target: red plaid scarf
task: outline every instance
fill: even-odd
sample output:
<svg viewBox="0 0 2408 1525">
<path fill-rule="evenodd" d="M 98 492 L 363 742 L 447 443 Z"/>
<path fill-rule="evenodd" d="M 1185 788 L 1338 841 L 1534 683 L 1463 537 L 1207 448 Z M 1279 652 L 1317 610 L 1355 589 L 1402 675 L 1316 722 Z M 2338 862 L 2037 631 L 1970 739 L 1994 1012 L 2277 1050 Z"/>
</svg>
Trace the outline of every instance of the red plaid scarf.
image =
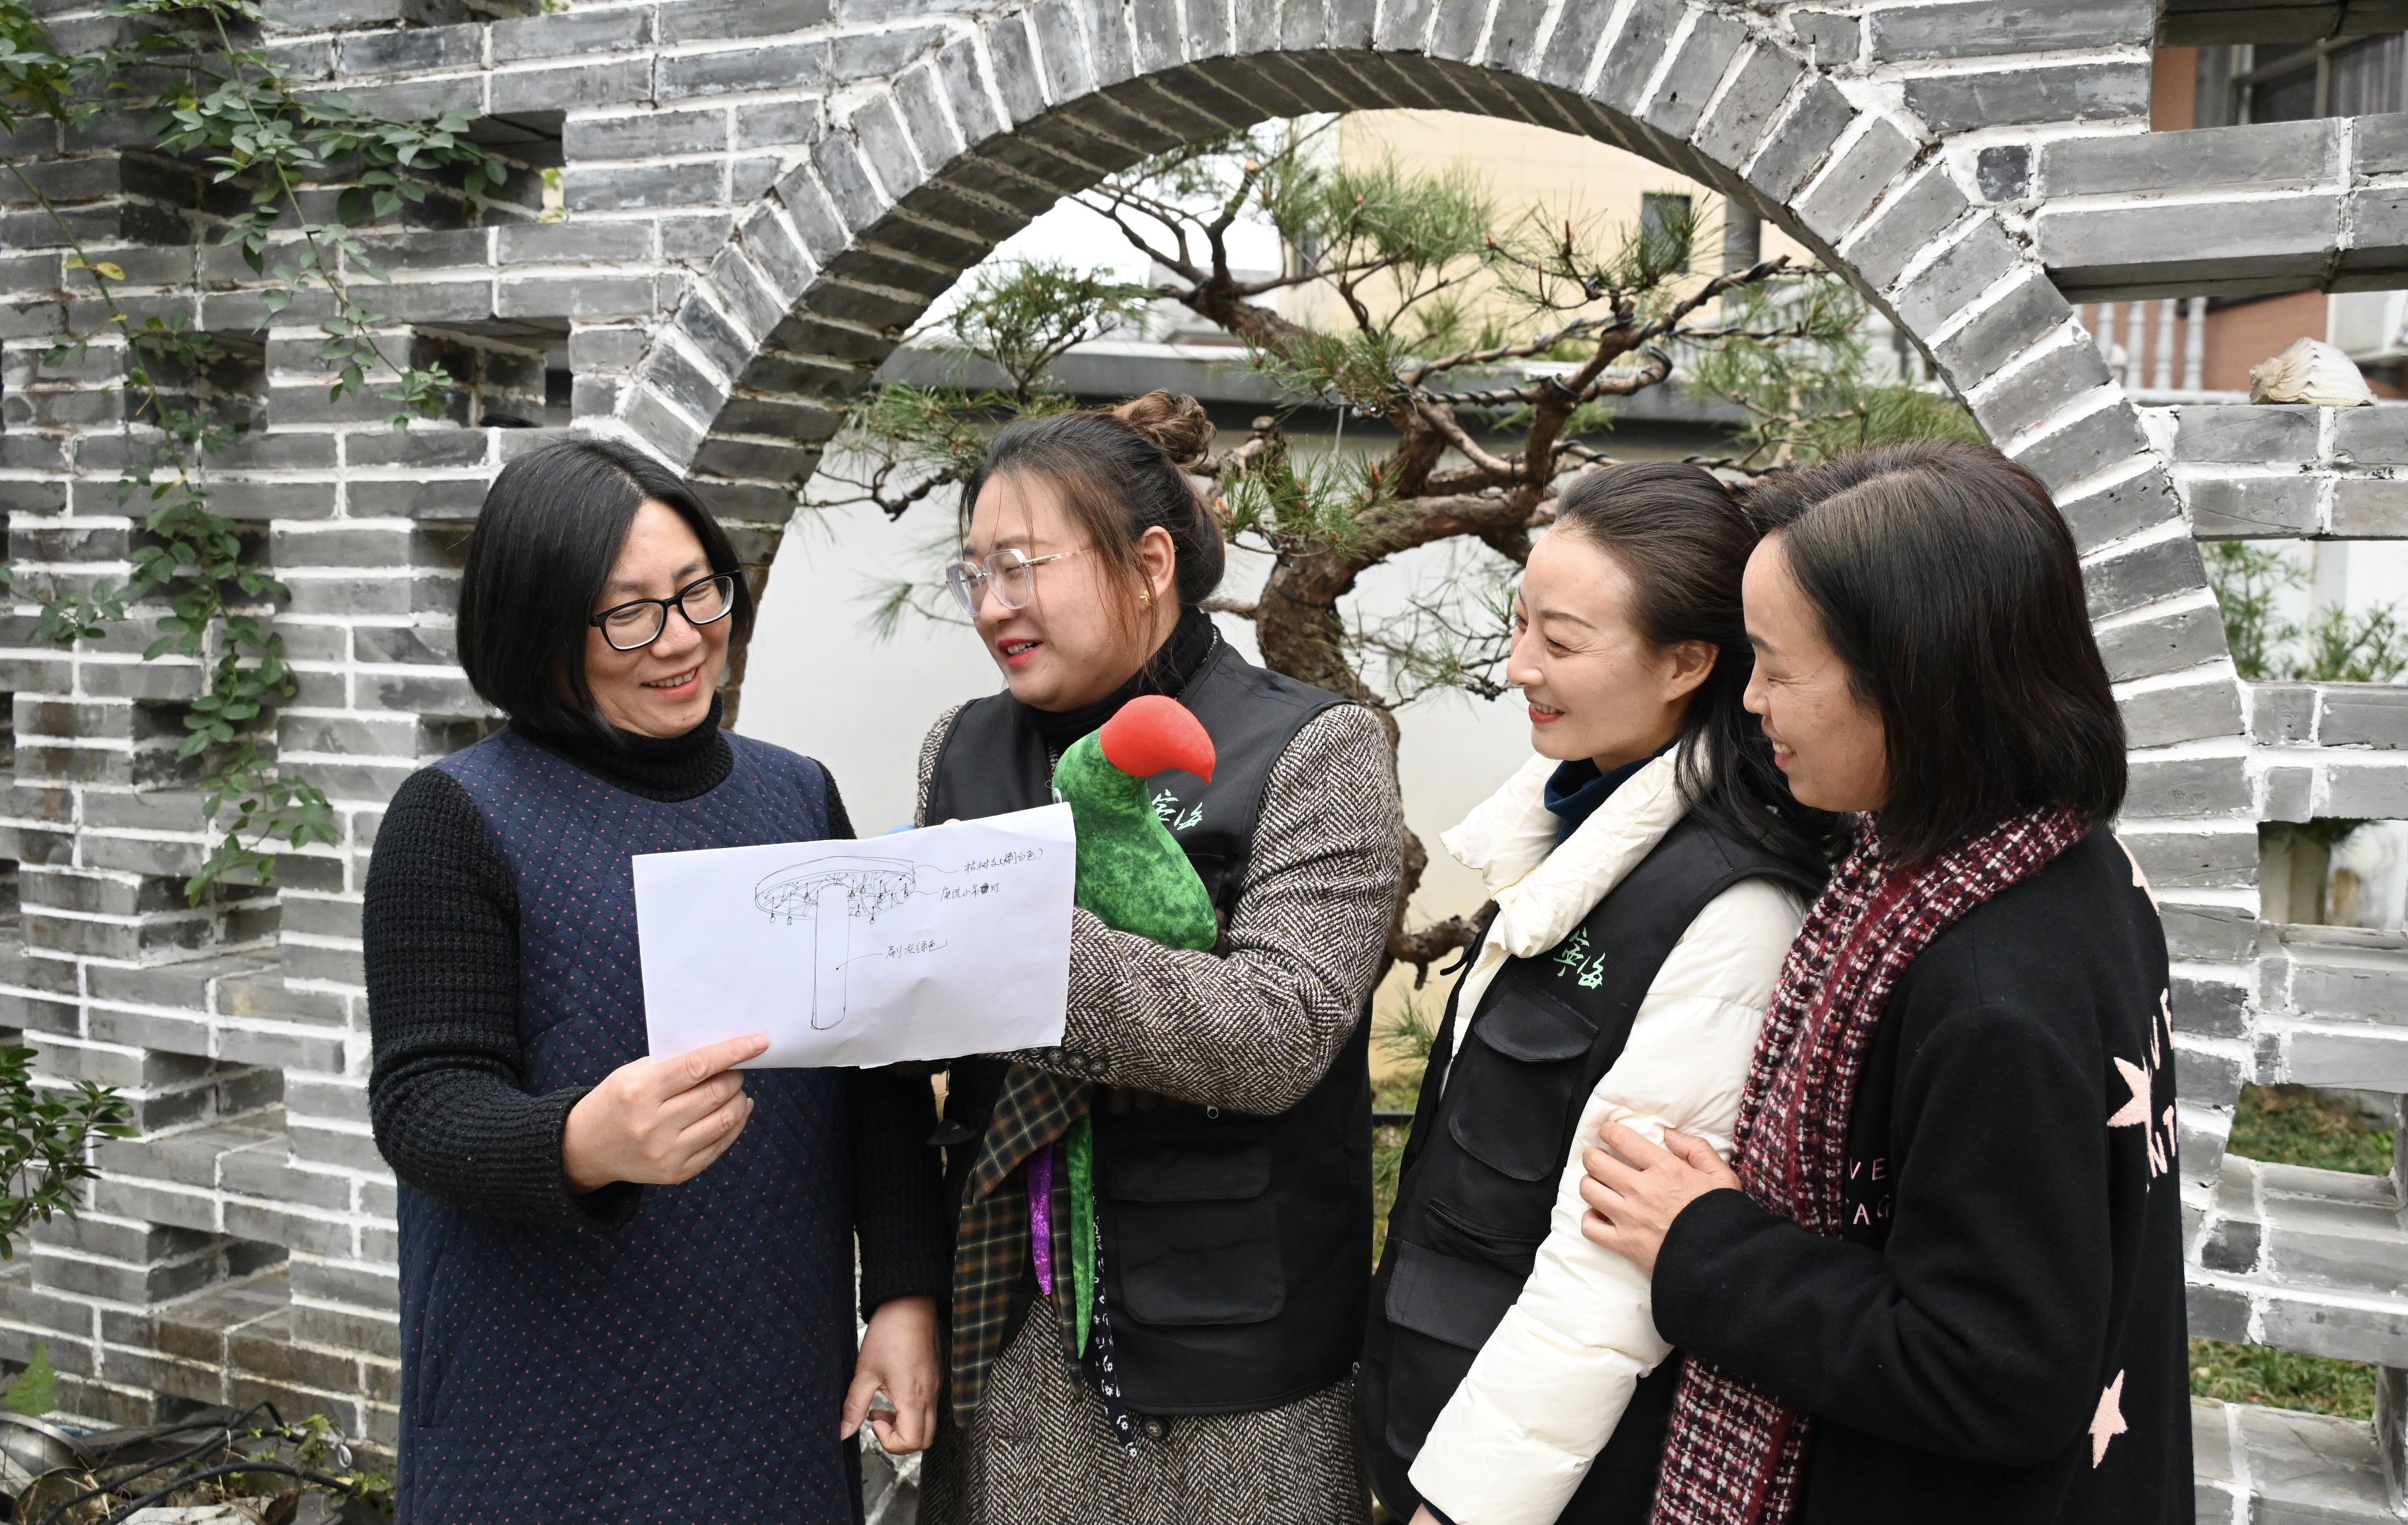
<svg viewBox="0 0 2408 1525">
<path fill-rule="evenodd" d="M 1924 865 L 1902 868 L 1884 857 L 1871 817 L 1860 821 L 1853 848 L 1808 914 L 1786 960 L 1754 1057 L 1733 1137 L 1736 1172 L 1751 1199 L 1814 1233 L 1836 1238 L 1843 1230 L 1847 1133 L 1863 1057 L 1897 981 L 1933 939 L 1979 904 L 2038 870 L 2087 833 L 2085 821 L 2061 806 L 2013 817 Z M 1748 1382 L 1692 1359 L 1684 1365 L 1666 1442 L 1651 1525 L 1785 1525 L 1797 1503 L 1812 1420 Z"/>
</svg>

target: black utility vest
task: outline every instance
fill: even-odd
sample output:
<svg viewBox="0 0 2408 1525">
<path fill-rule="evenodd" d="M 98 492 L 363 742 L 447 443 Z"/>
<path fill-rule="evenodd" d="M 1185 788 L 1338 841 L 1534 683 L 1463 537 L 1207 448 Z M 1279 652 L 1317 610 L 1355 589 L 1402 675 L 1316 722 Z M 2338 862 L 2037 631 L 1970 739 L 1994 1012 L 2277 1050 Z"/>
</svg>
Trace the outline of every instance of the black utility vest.
<svg viewBox="0 0 2408 1525">
<path fill-rule="evenodd" d="M 1133 1411 L 1167 1415 L 1253 1411 L 1296 1400 L 1347 1375 L 1366 1314 L 1371 1212 L 1368 1021 L 1363 1021 L 1321 1083 L 1285 1115 L 1261 1118 L 1144 1094 L 1098 1088 L 1093 1109 L 1105 1282 L 1121 1382 Z M 1179 696 L 1210 734 L 1218 756 L 1211 783 L 1171 771 L 1147 781 L 1157 809 L 1200 875 L 1226 921 L 1238 900 L 1269 771 L 1298 732 L 1340 698 L 1249 664 L 1222 642 Z M 935 768 L 926 819 L 976 818 L 1050 803 L 1054 759 L 1022 707 L 1002 694 L 966 704 L 943 741 Z M 961 1204 L 976 1144 L 989 1122 L 1007 1066 L 980 1056 L 953 1062 L 939 1142 L 947 1144 L 949 1201 Z M 1036 1293 L 1033 1272 L 1025 1271 L 1005 1337 L 1013 1337 Z"/>
<path fill-rule="evenodd" d="M 1420 1503 L 1407 1475 L 1432 1425 L 1521 1291 L 1547 1233 L 1560 1179 L 1585 1101 L 1620 1056 L 1647 991 L 1679 939 L 1713 899 L 1744 879 L 1768 878 L 1812 895 L 1820 885 L 1795 867 L 1690 818 L 1683 820 L 1555 949 L 1501 966 L 1458 1043 L 1459 1013 L 1451 996 L 1438 1044 L 1451 1063 L 1431 1065 L 1422 1085 L 1374 1292 L 1357 1390 L 1358 1433 L 1376 1494 L 1398 1519 L 1410 1518 Z M 1610 1442 L 1559 1518 L 1559 1525 L 1637 1525 L 1647 1518 L 1679 1361 L 1669 1359 L 1642 1381 Z"/>
</svg>

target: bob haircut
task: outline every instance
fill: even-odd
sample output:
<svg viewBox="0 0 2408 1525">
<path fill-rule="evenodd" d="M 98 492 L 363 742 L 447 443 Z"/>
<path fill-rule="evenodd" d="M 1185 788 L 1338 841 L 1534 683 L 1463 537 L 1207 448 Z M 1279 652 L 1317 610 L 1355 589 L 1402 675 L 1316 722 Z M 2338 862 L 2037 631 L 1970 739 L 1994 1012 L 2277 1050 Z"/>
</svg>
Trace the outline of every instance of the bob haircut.
<svg viewBox="0 0 2408 1525">
<path fill-rule="evenodd" d="M 1226 546 L 1219 525 L 1189 473 L 1206 463 L 1214 428 L 1205 409 L 1195 398 L 1158 389 L 1109 409 L 1056 412 L 1015 421 L 996 431 L 977 469 L 963 482 L 958 525 L 966 540 L 979 496 L 991 480 L 1034 477 L 1056 488 L 1067 517 L 1086 538 L 1111 574 L 1106 580 L 1111 617 L 1125 636 L 1140 627 L 1139 541 L 1150 528 L 1162 527 L 1173 541 L 1176 568 L 1173 589 L 1183 610 L 1194 610 L 1218 587 L 1226 568 Z"/>
<path fill-rule="evenodd" d="M 1813 605 L 1859 698 L 1878 710 L 1884 727 L 1890 790 L 1878 816 L 1885 850 L 1905 862 L 1922 862 L 2019 813 L 2058 803 L 2100 825 L 2119 810 L 2127 785 L 2126 737 L 2090 625 L 2076 547 L 2045 486 L 1990 447 L 1964 441 L 1925 441 L 1883 447 L 1763 482 L 1750 505 L 1783 546 L 1790 571 Z"/>
<path fill-rule="evenodd" d="M 1629 622 L 1657 650 L 1691 641 L 1704 642 L 1715 651 L 1713 669 L 1689 698 L 1681 718 L 1677 769 L 1680 788 L 1690 809 L 1724 833 L 1755 843 L 1818 877 L 1828 874 L 1839 833 L 1839 817 L 1803 806 L 1790 794 L 1761 728 L 1742 702 L 1754 662 L 1743 616 L 1740 586 L 1747 559 L 1761 533 L 1730 488 L 1697 465 L 1666 462 L 1631 462 L 1592 468 L 1576 477 L 1560 494 L 1554 531 L 1592 544 L 1620 566 L 1634 585 Z"/>
<path fill-rule="evenodd" d="M 468 544 L 456 618 L 459 660 L 476 692 L 523 727 L 552 737 L 616 742 L 616 732 L 599 713 L 585 677 L 585 656 L 592 618 L 638 508 L 656 499 L 681 515 L 700 540 L 713 572 L 737 575 L 730 643 L 739 646 L 749 638 L 756 611 L 732 541 L 683 481 L 644 454 L 614 442 L 580 439 L 545 445 L 507 464 L 491 485 Z"/>
</svg>

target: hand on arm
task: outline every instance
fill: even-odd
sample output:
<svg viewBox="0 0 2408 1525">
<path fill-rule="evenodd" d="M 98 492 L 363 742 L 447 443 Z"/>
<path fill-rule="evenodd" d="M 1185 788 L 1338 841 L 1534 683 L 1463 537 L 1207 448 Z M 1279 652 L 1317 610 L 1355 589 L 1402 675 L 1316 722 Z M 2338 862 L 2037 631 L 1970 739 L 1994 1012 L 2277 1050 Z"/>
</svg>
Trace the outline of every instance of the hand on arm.
<svg viewBox="0 0 2408 1525">
<path fill-rule="evenodd" d="M 1667 1339 L 1812 1411 L 1903 1445 L 2000 1465 L 2033 1465 L 2082 1432 L 2099 1399 L 2096 1365 L 2109 1319 L 2113 1256 L 2100 1082 L 2059 1037 L 2063 1018 L 2037 1019 L 2007 1004 L 1955 1010 L 1936 992 L 1937 1018 L 1912 1004 L 1886 1018 L 1933 1025 L 1906 1063 L 1884 1164 L 1890 1228 L 1881 1246 L 1812 1233 L 1731 1192 L 1696 1197 L 1658 1249 L 1656 1317 Z"/>
<path fill-rule="evenodd" d="M 1657 971 L 1614 1063 L 1586 1100 L 1557 1180 L 1545 1234 L 1527 1281 L 1430 1429 L 1410 1476 L 1440 1525 L 1451 1512 L 1467 1525 L 1548 1525 L 1558 1518 L 1615 1432 L 1638 1384 L 1670 1351 L 1653 1320 L 1651 1279 L 1638 1262 L 1584 1238 L 1582 1147 L 1617 1126 L 1651 1142 L 1668 1132 L 1719 1143 L 1729 1136 L 1767 1004 L 1799 917 L 1795 898 L 1756 880 L 1732 887 L 1707 906 Z"/>
<path fill-rule="evenodd" d="M 724 1153 L 739 1137 L 753 1106 L 734 1067 L 767 1051 L 767 1037 L 754 1035 L 726 1040 L 666 1059 L 639 1058 L 615 1070 L 570 1109 L 562 1139 L 562 1165 L 573 1189 L 588 1193 L 617 1181 L 672 1186 L 693 1178 Z"/>
<path fill-rule="evenodd" d="M 1653 1277 L 1658 1254 L 1674 1220 L 1693 1201 L 1713 1191 L 1742 1189 L 1739 1178 L 1706 1141 L 1668 1129 L 1660 1147 L 1623 1123 L 1609 1123 L 1600 1133 L 1604 1147 L 1587 1149 L 1583 1159 L 1587 1176 L 1579 1188 L 1587 1207 L 1581 1229 L 1585 1239 L 1625 1257 Z"/>
<path fill-rule="evenodd" d="M 843 1406 L 840 1436 L 850 1439 L 867 1420 L 882 1450 L 897 1455 L 922 1450 L 933 1440 L 937 1422 L 936 1405 L 941 1379 L 941 1360 L 935 1299 L 924 1295 L 891 1299 L 873 1312 L 864 1335 L 854 1374 Z M 882 1393 L 891 1406 L 879 1406 L 873 1400 Z"/>
</svg>

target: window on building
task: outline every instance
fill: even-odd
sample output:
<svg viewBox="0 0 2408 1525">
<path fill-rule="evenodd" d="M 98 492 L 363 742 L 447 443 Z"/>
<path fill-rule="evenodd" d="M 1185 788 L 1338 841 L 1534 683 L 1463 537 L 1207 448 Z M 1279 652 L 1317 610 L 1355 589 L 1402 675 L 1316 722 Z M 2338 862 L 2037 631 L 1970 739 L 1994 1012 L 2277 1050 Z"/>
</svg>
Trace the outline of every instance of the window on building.
<svg viewBox="0 0 2408 1525">
<path fill-rule="evenodd" d="M 2408 35 L 2389 34 L 2295 44 L 2262 44 L 2205 48 L 2200 50 L 2200 126 L 2390 113 L 2408 108 Z"/>
<path fill-rule="evenodd" d="M 1684 194 L 1648 193 L 1641 197 L 1641 233 L 1642 240 L 1651 243 L 1677 240 L 1679 258 L 1670 267 L 1677 271 L 1685 272 L 1690 268 L 1690 249 L 1695 228 L 1691 198 Z"/>
<path fill-rule="evenodd" d="M 2394 35 L 2357 39 L 2325 52 L 2329 105 L 2322 115 L 2357 116 L 2400 112 L 2408 103 L 2408 36 Z"/>
</svg>

